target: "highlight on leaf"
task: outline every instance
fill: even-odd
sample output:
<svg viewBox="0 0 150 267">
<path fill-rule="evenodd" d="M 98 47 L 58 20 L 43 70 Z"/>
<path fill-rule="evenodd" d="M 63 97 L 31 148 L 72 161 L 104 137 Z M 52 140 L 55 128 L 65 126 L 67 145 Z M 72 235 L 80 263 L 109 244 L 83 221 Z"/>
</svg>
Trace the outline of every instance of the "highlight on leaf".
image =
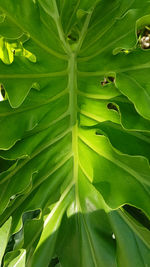
<svg viewBox="0 0 150 267">
<path fill-rule="evenodd" d="M 4 62 L 2 63 L 8 64 L 12 64 L 13 61 L 15 56 L 22 56 L 26 58 L 30 61 L 34 63 L 36 62 L 36 56 L 30 52 L 28 50 L 24 49 L 23 44 L 22 42 L 17 40 L 18 41 L 10 40 L 9 38 L 9 40 L 3 37 L 0 37 L 0 59 Z"/>
</svg>

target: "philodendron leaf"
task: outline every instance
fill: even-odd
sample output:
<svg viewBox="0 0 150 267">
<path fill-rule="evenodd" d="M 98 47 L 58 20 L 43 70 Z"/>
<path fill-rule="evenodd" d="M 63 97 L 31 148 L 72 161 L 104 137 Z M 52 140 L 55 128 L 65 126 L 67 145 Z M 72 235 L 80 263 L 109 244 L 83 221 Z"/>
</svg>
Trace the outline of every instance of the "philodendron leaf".
<svg viewBox="0 0 150 267">
<path fill-rule="evenodd" d="M 12 218 L 10 217 L 6 223 L 5 221 L 5 223 L 0 229 L 0 264 L 2 263 L 2 259 L 7 245 L 9 238 L 10 233 L 11 225 Z"/>
<path fill-rule="evenodd" d="M 21 250 L 19 251 L 15 251 L 11 253 L 7 253 L 7 256 L 5 257 L 4 264 L 5 267 L 25 267 L 26 252 L 25 250 Z"/>
<path fill-rule="evenodd" d="M 73 267 L 150 267 L 150 254 L 149 231 L 137 216 L 133 216 L 121 207 L 126 204 L 142 210 L 144 216 L 150 217 L 150 107 L 150 84 L 149 80 L 150 68 L 150 55 L 149 44 L 145 50 L 141 38 L 149 38 L 150 12 L 150 4 L 148 0 L 72 0 L 0 0 L 0 79 L 0 83 L 7 96 L 7 100 L 0 102 L 0 215 L 1 230 L 9 222 L 8 217 L 12 217 L 11 234 L 16 243 L 10 250 L 6 249 L 6 254 L 4 258 L 4 266 L 46 267 L 50 266 Z M 2 251 L 3 256 L 8 240 L 9 232 L 4 240 Z"/>
</svg>

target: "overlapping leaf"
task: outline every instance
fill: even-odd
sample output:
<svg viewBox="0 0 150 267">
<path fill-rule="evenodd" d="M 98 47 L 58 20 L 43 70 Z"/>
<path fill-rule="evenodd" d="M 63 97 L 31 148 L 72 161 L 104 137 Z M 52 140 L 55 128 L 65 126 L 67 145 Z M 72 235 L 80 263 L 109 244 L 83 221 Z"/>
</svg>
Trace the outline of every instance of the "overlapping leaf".
<svg viewBox="0 0 150 267">
<path fill-rule="evenodd" d="M 147 228 L 121 208 L 125 203 L 140 209 L 149 217 L 150 213 L 149 201 L 150 197 L 150 168 L 149 163 L 150 133 L 149 91 L 150 51 L 141 49 L 138 43 L 137 29 L 150 25 L 150 8 L 149 1 L 89 0 L 74 1 L 38 0 L 0 0 L 0 31 L 2 43 L 1 47 L 0 82 L 6 90 L 8 99 L 0 103 L 0 120 L 1 124 L 0 139 L 0 152 L 2 169 L 0 175 L 0 221 L 2 226 L 12 216 L 11 235 L 17 233 L 12 251 L 6 254 L 4 261 L 4 266 L 10 266 L 18 261 L 23 266 L 27 254 L 26 266 L 52 266 L 59 261 L 60 266 L 78 266 L 89 267 L 112 266 L 139 267 L 150 266 L 149 239 L 150 234 Z M 6 236 L 4 247 L 4 251 L 8 240 Z"/>
</svg>

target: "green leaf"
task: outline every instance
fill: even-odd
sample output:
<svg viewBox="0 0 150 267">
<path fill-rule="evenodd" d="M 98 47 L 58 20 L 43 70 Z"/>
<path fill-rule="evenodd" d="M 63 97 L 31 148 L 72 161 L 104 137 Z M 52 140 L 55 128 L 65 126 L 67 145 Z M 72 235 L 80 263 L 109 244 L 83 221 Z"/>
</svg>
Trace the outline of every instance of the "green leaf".
<svg viewBox="0 0 150 267">
<path fill-rule="evenodd" d="M 7 245 L 10 233 L 11 225 L 12 218 L 10 217 L 6 222 L 0 229 L 0 264 L 2 263 L 2 259 Z"/>
<path fill-rule="evenodd" d="M 118 249 L 118 257 L 117 261 L 119 267 L 122 266 L 122 262 L 126 266 L 130 267 L 135 265 L 140 266 L 149 266 L 150 256 L 149 250 L 150 250 L 149 243 L 148 245 L 147 240 L 150 240 L 149 231 L 147 231 L 140 226 L 134 225 L 133 223 L 127 215 L 120 212 L 118 213 L 113 213 L 111 217 L 112 223 L 114 226 L 114 231 L 116 240 L 118 240 L 117 251 Z M 139 234 L 143 229 L 146 233 L 142 233 L 142 237 L 145 234 L 146 239 L 142 238 L 142 243 Z M 133 255 L 137 255 L 134 258 Z"/>
<path fill-rule="evenodd" d="M 8 253 L 6 257 L 5 258 L 4 262 L 4 266 L 9 267 L 25 267 L 25 260 L 26 254 L 25 250 L 21 250 L 19 251 L 15 251 L 11 253 Z"/>
<path fill-rule="evenodd" d="M 149 1 L 101 0 L 62 0 L 5 0 L 0 0 L 0 81 L 7 94 L 7 100 L 0 102 L 0 169 L 0 223 L 4 228 L 8 218 L 12 216 L 12 223 L 11 234 L 15 244 L 4 257 L 4 266 L 10 266 L 47 267 L 55 264 L 54 258 L 59 266 L 66 267 L 70 266 L 75 267 L 117 267 L 150 266 L 149 249 L 149 231 L 139 218 L 133 216 L 121 207 L 126 204 L 141 209 L 148 219 L 150 215 L 150 168 L 149 164 L 150 156 L 150 85 L 149 80 L 150 62 L 150 50 L 141 47 L 139 34 L 144 34 L 146 28 L 150 23 L 149 19 L 150 9 Z M 3 251 L 3 255 L 8 241 L 7 237 Z"/>
</svg>

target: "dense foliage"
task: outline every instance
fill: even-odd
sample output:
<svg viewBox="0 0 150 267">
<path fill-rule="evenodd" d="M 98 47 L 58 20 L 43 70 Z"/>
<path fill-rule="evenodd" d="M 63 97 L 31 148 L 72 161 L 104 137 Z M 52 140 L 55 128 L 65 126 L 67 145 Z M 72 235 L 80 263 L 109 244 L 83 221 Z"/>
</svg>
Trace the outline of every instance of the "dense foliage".
<svg viewBox="0 0 150 267">
<path fill-rule="evenodd" d="M 2 266 L 9 267 L 53 267 L 150 267 L 150 164 L 150 58 L 150 1 L 145 0 L 0 0 L 0 80 L 2 92 L 5 100 L 0 103 L 0 203 L 0 261 Z"/>
</svg>

